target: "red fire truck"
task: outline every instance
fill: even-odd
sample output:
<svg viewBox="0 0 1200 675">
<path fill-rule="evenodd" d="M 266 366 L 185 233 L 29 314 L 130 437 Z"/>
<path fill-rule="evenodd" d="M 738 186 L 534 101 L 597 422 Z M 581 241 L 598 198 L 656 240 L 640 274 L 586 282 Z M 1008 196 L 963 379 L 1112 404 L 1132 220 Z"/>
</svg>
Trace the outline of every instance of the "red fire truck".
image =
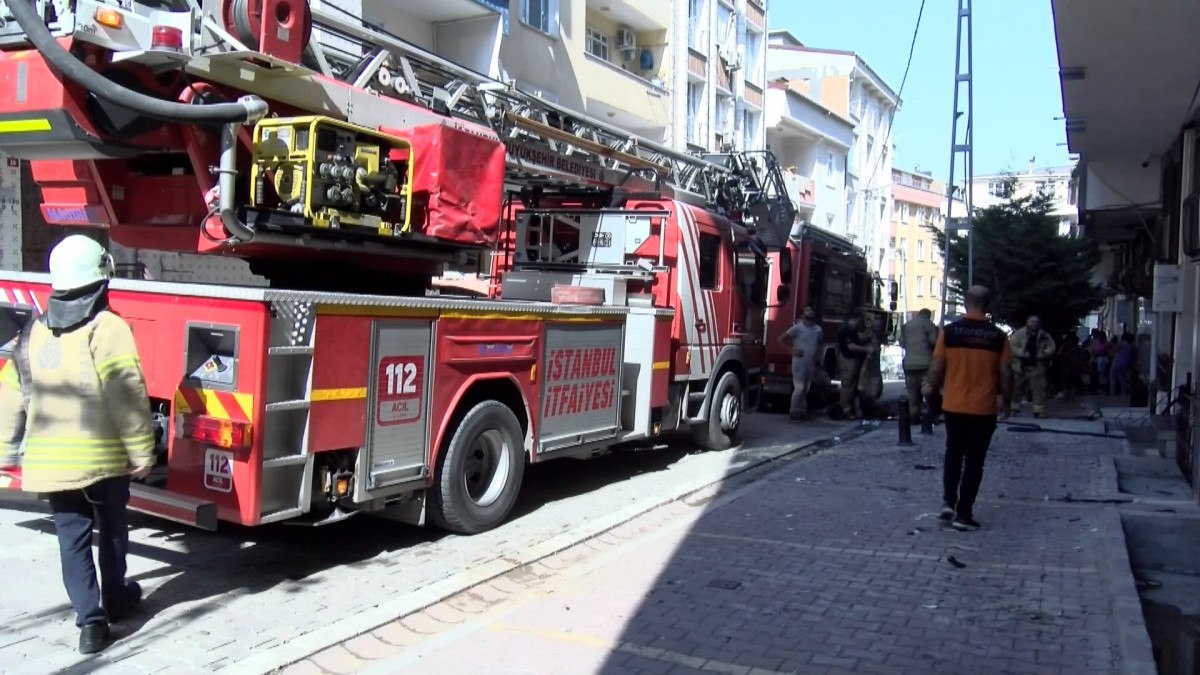
<svg viewBox="0 0 1200 675">
<path fill-rule="evenodd" d="M 821 361 L 831 380 L 836 378 L 836 355 L 837 331 L 853 312 L 873 313 L 880 312 L 877 286 L 870 273 L 862 250 L 847 239 L 809 225 L 797 230 L 784 248 L 770 251 L 771 268 L 769 284 L 771 303 L 766 312 L 764 387 L 764 402 L 769 409 L 786 408 L 786 400 L 792 392 L 791 353 L 778 343 L 778 338 L 799 319 L 802 308 L 809 306 L 815 310 L 824 332 Z M 827 398 L 828 392 L 814 391 L 811 395 L 815 401 Z"/>
<path fill-rule="evenodd" d="M 562 457 L 587 458 L 616 447 L 655 445 L 669 432 L 690 432 L 703 448 L 726 448 L 737 442 L 743 405 L 755 403 L 760 386 L 767 268 L 759 235 L 787 230 L 794 218 L 770 156 L 698 158 L 648 142 L 450 63 L 344 13 L 311 7 L 304 0 L 6 1 L 0 15 L 0 151 L 29 161 L 49 224 L 106 229 L 113 241 L 138 249 L 240 257 L 270 282 L 268 288 L 114 279 L 110 303 L 134 328 L 166 457 L 148 483 L 135 485 L 131 507 L 178 521 L 213 529 L 219 520 L 249 525 L 286 521 L 326 524 L 363 511 L 467 534 L 501 524 L 514 504 L 527 463 Z M 432 276 L 494 247 L 506 262 L 498 299 L 448 297 L 430 292 Z M 3 272 L 0 276 L 0 343 L 8 342 L 50 294 L 45 275 Z M 314 27 L 356 47 L 327 49 L 311 37 Z"/>
</svg>

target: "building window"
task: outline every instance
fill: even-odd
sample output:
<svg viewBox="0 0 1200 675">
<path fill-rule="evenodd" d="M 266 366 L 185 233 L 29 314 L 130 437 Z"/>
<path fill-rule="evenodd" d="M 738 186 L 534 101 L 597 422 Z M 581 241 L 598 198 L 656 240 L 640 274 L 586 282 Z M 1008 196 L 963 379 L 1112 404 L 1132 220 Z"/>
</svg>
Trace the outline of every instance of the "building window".
<svg viewBox="0 0 1200 675">
<path fill-rule="evenodd" d="M 924 277 L 918 275 L 916 282 L 916 292 L 917 296 L 924 296 Z"/>
<path fill-rule="evenodd" d="M 925 251 L 924 240 L 917 240 L 917 261 L 925 261 Z"/>
<path fill-rule="evenodd" d="M 900 213 L 900 220 L 904 221 L 908 220 L 909 216 L 909 205 L 905 202 L 901 202 L 899 211 Z"/>
<path fill-rule="evenodd" d="M 993 197 L 1002 198 L 1006 198 L 1010 196 L 1010 191 L 1006 181 L 990 181 L 988 185 L 989 195 Z"/>
<path fill-rule="evenodd" d="M 905 284 L 905 275 L 899 275 L 898 280 L 898 292 L 899 298 L 903 298 L 907 296 L 907 292 Z"/>
<path fill-rule="evenodd" d="M 744 150 L 755 150 L 760 149 L 759 138 L 759 126 L 760 114 L 748 111 L 744 111 L 743 118 Z"/>
<path fill-rule="evenodd" d="M 937 282 L 935 277 L 930 277 L 929 282 L 929 290 L 931 296 L 937 296 Z"/>
<path fill-rule="evenodd" d="M 524 23 L 533 28 L 549 35 L 557 37 L 559 32 L 558 19 L 558 8 L 559 0 L 522 0 L 522 19 Z"/>
<path fill-rule="evenodd" d="M 609 40 L 608 36 L 588 26 L 586 33 L 587 33 L 586 45 L 587 53 L 602 60 L 609 61 Z"/>
<path fill-rule="evenodd" d="M 826 156 L 825 167 L 827 182 L 828 187 L 835 187 L 836 163 L 834 153 L 831 151 L 827 151 Z"/>
<path fill-rule="evenodd" d="M 699 238 L 699 278 L 701 288 L 705 290 L 713 290 L 717 288 L 719 281 L 720 255 L 721 241 L 720 236 L 705 234 L 701 234 Z"/>
<path fill-rule="evenodd" d="M 686 132 L 688 142 L 699 145 L 706 145 L 705 133 L 701 131 L 701 110 L 703 102 L 703 89 L 701 84 L 689 82 L 687 86 L 687 128 Z"/>
</svg>

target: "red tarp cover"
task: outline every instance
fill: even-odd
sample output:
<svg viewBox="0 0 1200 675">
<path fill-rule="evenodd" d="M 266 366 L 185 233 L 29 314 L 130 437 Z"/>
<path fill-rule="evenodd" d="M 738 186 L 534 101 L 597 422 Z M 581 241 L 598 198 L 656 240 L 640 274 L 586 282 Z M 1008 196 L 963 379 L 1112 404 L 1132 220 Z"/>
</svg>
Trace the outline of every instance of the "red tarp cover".
<svg viewBox="0 0 1200 675">
<path fill-rule="evenodd" d="M 502 205 L 505 168 L 505 147 L 499 140 L 446 124 L 433 124 L 404 129 L 382 127 L 380 131 L 405 138 L 411 143 L 414 156 L 412 226 L 414 231 L 446 241 L 469 245 L 492 246 L 498 235 Z"/>
</svg>

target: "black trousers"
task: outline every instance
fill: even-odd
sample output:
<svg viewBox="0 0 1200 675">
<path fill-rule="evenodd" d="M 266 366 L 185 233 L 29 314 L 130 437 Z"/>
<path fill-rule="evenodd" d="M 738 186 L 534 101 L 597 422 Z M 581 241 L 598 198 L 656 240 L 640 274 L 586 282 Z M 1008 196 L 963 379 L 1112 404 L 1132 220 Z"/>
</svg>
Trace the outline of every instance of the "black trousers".
<svg viewBox="0 0 1200 675">
<path fill-rule="evenodd" d="M 102 598 L 122 598 L 125 591 L 126 559 L 128 547 L 128 529 L 126 508 L 130 494 L 130 478 L 116 477 L 103 480 L 82 489 L 48 494 L 59 544 L 63 582 L 76 615 L 76 626 L 105 621 L 107 616 L 101 607 Z M 102 587 L 97 582 L 96 567 L 92 552 L 92 535 L 94 527 L 98 529 L 99 568 Z"/>
<path fill-rule="evenodd" d="M 981 483 L 986 455 L 997 424 L 997 418 L 993 415 L 977 415 L 957 413 L 946 411 L 944 415 L 947 436 L 943 478 L 944 486 L 944 503 L 955 509 L 957 517 L 973 517 L 973 508 Z"/>
</svg>

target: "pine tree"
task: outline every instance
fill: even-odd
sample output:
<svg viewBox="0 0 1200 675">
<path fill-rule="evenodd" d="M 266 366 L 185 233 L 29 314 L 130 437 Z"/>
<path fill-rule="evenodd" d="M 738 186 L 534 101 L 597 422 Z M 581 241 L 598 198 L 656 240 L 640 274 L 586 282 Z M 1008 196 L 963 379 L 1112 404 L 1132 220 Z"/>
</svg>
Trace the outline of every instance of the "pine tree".
<svg viewBox="0 0 1200 675">
<path fill-rule="evenodd" d="M 1029 315 L 1036 314 L 1055 338 L 1073 330 L 1083 318 L 1102 304 L 1104 297 L 1103 289 L 1093 282 L 1093 272 L 1102 255 L 1092 240 L 1058 235 L 1058 220 L 1051 215 L 1052 201 L 1048 194 L 1036 194 L 1028 196 L 1011 196 L 1003 203 L 976 211 L 973 219 L 974 239 L 974 282 L 992 289 L 991 314 L 996 321 L 1017 328 L 1023 326 Z M 956 233 L 951 239 L 948 289 L 952 298 L 964 292 L 968 271 L 968 242 L 965 233 Z M 941 251 L 945 251 L 945 233 L 931 227 Z M 1010 176 L 1006 182 L 1008 195 L 1015 195 L 1015 178 Z"/>
</svg>

